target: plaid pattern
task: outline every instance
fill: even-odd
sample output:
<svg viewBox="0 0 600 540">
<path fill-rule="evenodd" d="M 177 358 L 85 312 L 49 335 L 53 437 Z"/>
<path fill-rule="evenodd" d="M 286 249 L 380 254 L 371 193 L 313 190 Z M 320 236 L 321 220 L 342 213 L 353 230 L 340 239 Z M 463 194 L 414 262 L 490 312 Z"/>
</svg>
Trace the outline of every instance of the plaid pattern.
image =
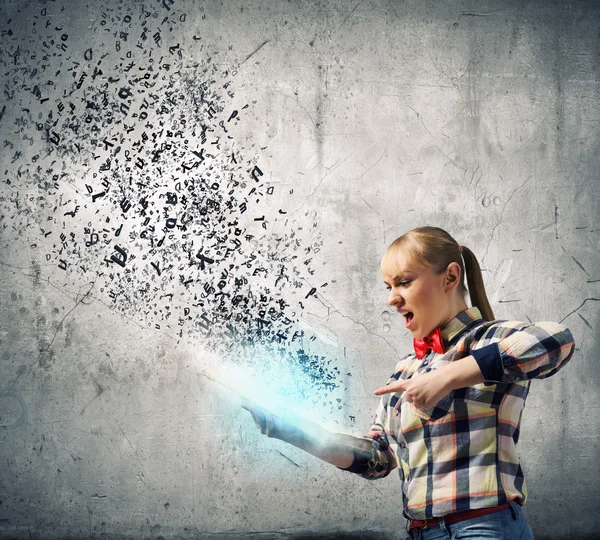
<svg viewBox="0 0 600 540">
<path fill-rule="evenodd" d="M 455 316 L 442 330 L 446 354 L 439 354 L 431 351 L 420 361 L 413 352 L 401 359 L 388 382 L 410 378 L 470 355 L 474 356 L 486 379 L 484 383 L 452 391 L 431 409 L 417 409 L 406 400 L 403 392 L 382 395 L 374 422 L 366 438 L 373 440 L 372 458 L 362 476 L 368 479 L 383 478 L 397 467 L 402 484 L 404 514 L 406 518 L 422 520 L 468 510 L 501 505 L 513 498 L 525 503 L 527 491 L 516 450 L 520 422 L 531 379 L 550 377 L 568 362 L 574 351 L 574 339 L 568 328 L 555 322 L 526 323 L 500 320 L 490 321 L 483 319 L 478 308 L 471 307 Z"/>
</svg>

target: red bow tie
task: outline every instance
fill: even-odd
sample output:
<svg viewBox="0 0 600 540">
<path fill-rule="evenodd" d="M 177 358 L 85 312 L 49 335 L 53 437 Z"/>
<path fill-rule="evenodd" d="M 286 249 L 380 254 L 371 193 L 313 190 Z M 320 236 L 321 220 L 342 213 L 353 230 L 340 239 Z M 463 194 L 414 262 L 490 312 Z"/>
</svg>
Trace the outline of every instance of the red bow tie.
<svg viewBox="0 0 600 540">
<path fill-rule="evenodd" d="M 427 337 L 419 339 L 413 339 L 413 342 L 415 353 L 418 359 L 422 359 L 424 357 L 428 350 L 432 349 L 434 352 L 442 354 L 446 352 L 444 348 L 441 328 L 438 327 L 427 336 Z"/>
</svg>

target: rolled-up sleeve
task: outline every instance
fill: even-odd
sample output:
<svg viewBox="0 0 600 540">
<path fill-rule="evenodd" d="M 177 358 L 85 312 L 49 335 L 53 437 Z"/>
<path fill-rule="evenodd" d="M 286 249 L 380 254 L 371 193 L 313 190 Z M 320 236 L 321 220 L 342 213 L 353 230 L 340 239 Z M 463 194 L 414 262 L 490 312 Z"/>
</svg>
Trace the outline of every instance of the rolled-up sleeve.
<svg viewBox="0 0 600 540">
<path fill-rule="evenodd" d="M 367 479 L 375 479 L 382 478 L 388 475 L 392 470 L 398 466 L 396 457 L 387 433 L 384 427 L 387 414 L 389 395 L 384 395 L 380 401 L 374 422 L 365 437 L 372 441 L 371 459 L 368 462 L 360 474 Z"/>
<path fill-rule="evenodd" d="M 390 410 L 397 408 L 399 398 L 398 394 L 383 394 L 380 398 L 373 422 L 365 438 L 372 440 L 371 458 L 360 473 L 364 478 L 372 480 L 386 477 L 391 471 L 399 466 L 397 455 L 398 442 L 388 428 Z M 404 372 L 406 368 L 406 362 L 409 362 L 413 355 L 409 353 L 399 361 L 393 373 L 389 378 L 386 385 L 399 380 L 405 378 Z"/>
<path fill-rule="evenodd" d="M 386 477 L 391 471 L 399 466 L 396 453 L 398 446 L 398 442 L 388 428 L 389 419 L 389 411 L 394 409 L 398 402 L 398 394 L 383 394 L 380 398 L 371 427 L 362 438 L 371 443 L 370 448 L 366 451 L 355 451 L 355 460 L 351 467 L 344 469 L 357 474 L 367 479 L 372 480 Z M 406 363 L 413 357 L 412 353 L 408 353 L 397 364 L 393 374 L 389 378 L 386 385 L 403 378 L 403 373 L 406 368 Z"/>
<path fill-rule="evenodd" d="M 384 395 L 381 399 L 376 413 L 374 421 L 368 433 L 360 439 L 368 442 L 368 445 L 355 445 L 352 449 L 354 456 L 354 460 L 351 466 L 347 468 L 339 468 L 359 475 L 366 479 L 372 480 L 382 478 L 388 475 L 392 470 L 398 466 L 395 454 L 392 445 L 384 428 L 387 411 L 387 400 L 388 396 Z"/>
<path fill-rule="evenodd" d="M 475 359 L 485 379 L 485 384 L 508 383 L 516 381 L 550 377 L 559 371 L 572 357 L 575 347 L 574 339 L 569 329 L 562 324 L 550 321 L 531 323 L 522 323 L 514 321 L 499 321 L 487 328 L 485 335 L 478 340 L 479 348 L 469 351 Z"/>
</svg>

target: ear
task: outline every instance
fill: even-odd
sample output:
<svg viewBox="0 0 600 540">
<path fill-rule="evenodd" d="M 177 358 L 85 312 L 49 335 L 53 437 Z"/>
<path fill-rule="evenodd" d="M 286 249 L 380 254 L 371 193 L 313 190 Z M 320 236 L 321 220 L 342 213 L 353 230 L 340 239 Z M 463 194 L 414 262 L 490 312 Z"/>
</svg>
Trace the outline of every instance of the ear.
<svg viewBox="0 0 600 540">
<path fill-rule="evenodd" d="M 452 262 L 447 266 L 445 275 L 445 279 L 444 284 L 447 291 L 450 291 L 456 288 L 460 282 L 460 267 L 457 262 Z"/>
</svg>

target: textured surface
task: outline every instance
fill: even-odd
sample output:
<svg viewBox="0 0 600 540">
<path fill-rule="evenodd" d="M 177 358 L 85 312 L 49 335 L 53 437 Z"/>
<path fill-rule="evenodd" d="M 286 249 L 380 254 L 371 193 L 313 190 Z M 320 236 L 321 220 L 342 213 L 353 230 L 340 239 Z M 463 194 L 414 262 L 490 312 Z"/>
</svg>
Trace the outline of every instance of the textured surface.
<svg viewBox="0 0 600 540">
<path fill-rule="evenodd" d="M 523 419 L 519 449 L 530 493 L 526 511 L 537 539 L 592 538 L 597 530 L 600 378 L 597 371 L 599 276 L 599 8 L 593 2 L 226 2 L 170 0 L 147 2 L 5 2 L 0 7 L 0 455 L 0 538 L 326 538 L 405 537 L 397 475 L 373 483 L 355 478 L 279 441 L 263 437 L 232 394 L 199 376 L 200 370 L 227 364 L 269 375 L 290 392 L 292 401 L 328 426 L 359 435 L 368 428 L 377 402 L 371 391 L 382 384 L 412 342 L 399 317 L 388 310 L 377 264 L 386 246 L 404 231 L 426 224 L 442 227 L 478 255 L 491 305 L 499 319 L 563 322 L 571 329 L 578 347 L 571 363 L 555 377 L 533 383 Z"/>
</svg>

